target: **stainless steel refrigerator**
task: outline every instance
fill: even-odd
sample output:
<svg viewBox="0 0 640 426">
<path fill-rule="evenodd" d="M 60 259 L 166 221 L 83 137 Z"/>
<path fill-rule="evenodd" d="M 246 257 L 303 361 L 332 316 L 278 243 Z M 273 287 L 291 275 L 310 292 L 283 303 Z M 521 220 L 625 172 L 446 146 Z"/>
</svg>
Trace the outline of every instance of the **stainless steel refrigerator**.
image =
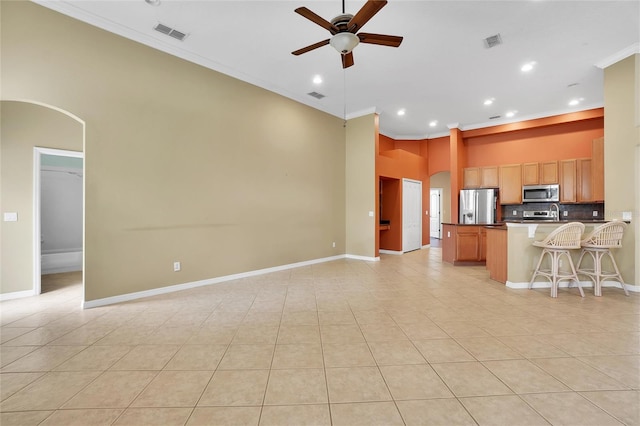
<svg viewBox="0 0 640 426">
<path fill-rule="evenodd" d="M 490 224 L 496 222 L 497 189 L 465 189 L 460 191 L 459 208 L 459 224 Z"/>
</svg>

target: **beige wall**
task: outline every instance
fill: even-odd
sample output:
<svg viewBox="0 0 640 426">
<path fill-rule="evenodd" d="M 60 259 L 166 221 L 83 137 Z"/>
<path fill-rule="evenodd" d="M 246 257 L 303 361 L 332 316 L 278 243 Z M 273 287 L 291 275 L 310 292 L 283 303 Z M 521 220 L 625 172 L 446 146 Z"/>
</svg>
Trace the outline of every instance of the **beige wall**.
<svg viewBox="0 0 640 426">
<path fill-rule="evenodd" d="M 435 174 L 430 177 L 430 188 L 442 188 L 443 192 L 441 202 L 441 223 L 451 223 L 451 197 L 450 176 L 450 172 L 440 172 Z"/>
<path fill-rule="evenodd" d="M 0 242 L 2 246 L 0 253 L 1 268 L 0 281 L 0 294 L 32 290 L 33 286 L 33 205 L 34 147 L 53 148 L 76 151 L 83 151 L 83 129 L 81 123 L 62 113 L 53 109 L 29 103 L 2 101 L 1 106 L 0 122 L 1 172 L 0 199 L 2 212 L 18 212 L 18 222 L 0 222 Z"/>
<path fill-rule="evenodd" d="M 639 285 L 637 268 L 640 263 L 640 246 L 638 240 L 640 236 L 640 210 L 638 206 L 640 194 L 640 182 L 638 178 L 640 139 L 640 130 L 636 108 L 638 104 L 638 91 L 637 87 L 640 83 L 640 55 L 636 54 L 606 68 L 604 74 L 605 118 L 605 219 L 622 219 L 622 212 L 633 212 L 633 220 L 626 229 L 622 248 L 615 253 L 616 259 L 625 283 Z"/>
<path fill-rule="evenodd" d="M 374 113 L 366 116 L 355 119 L 349 121 L 346 128 L 347 133 L 346 156 L 346 254 L 371 258 L 376 257 L 375 248 L 375 235 L 377 228 L 375 221 L 376 192 L 375 179 L 375 159 L 376 155 L 374 142 L 377 130 L 377 117 Z M 374 216 L 370 217 L 368 212 L 374 212 Z"/>
<path fill-rule="evenodd" d="M 220 74 L 76 21 L 30 2 L 1 2 L 2 99 L 29 99 L 53 105 L 73 113 L 86 122 L 85 171 L 85 299 L 89 301 L 112 296 L 298 262 L 345 254 L 345 131 L 342 120 L 251 85 Z M 28 235 L 15 236 L 2 232 L 2 247 L 24 245 Z M 25 262 L 13 276 L 22 277 L 10 289 L 29 290 Z M 19 175 L 6 174 L 3 167 L 3 182 L 20 179 Z M 182 272 L 172 272 L 172 261 L 182 261 Z"/>
</svg>

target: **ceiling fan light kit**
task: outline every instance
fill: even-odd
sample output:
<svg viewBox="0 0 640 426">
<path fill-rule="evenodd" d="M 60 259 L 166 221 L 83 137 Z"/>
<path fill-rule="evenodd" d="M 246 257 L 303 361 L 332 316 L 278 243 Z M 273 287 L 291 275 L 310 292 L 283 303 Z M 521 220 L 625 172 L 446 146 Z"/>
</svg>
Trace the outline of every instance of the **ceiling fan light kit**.
<svg viewBox="0 0 640 426">
<path fill-rule="evenodd" d="M 295 8 L 295 12 L 329 31 L 332 35 L 331 39 L 324 40 L 297 50 L 291 53 L 294 55 L 299 55 L 329 44 L 337 50 L 342 56 L 342 64 L 343 68 L 348 68 L 354 64 L 352 51 L 360 42 L 364 43 L 381 45 L 393 47 L 397 47 L 401 44 L 403 37 L 390 35 L 357 33 L 371 18 L 387 4 L 387 0 L 368 0 L 355 15 L 346 14 L 344 11 L 344 0 L 342 14 L 337 16 L 329 22 L 305 7 Z"/>
<path fill-rule="evenodd" d="M 330 45 L 340 53 L 344 55 L 349 53 L 358 45 L 360 41 L 359 37 L 352 33 L 348 32 L 342 32 L 334 35 L 330 40 Z"/>
</svg>

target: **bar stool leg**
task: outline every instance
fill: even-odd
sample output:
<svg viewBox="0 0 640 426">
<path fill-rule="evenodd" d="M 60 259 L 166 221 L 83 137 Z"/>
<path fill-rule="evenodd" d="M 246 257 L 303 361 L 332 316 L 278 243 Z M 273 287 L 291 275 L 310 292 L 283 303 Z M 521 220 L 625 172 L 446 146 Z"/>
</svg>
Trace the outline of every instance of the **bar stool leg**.
<svg viewBox="0 0 640 426">
<path fill-rule="evenodd" d="M 531 289 L 534 281 L 536 277 L 537 276 L 545 254 L 548 252 L 544 248 L 539 258 L 539 260 L 537 264 L 529 284 L 528 288 Z"/>
<path fill-rule="evenodd" d="M 575 280 L 582 298 L 585 297 L 584 294 L 582 287 L 577 275 L 576 269 L 571 259 L 569 251 L 565 251 L 564 253 L 566 256 L 568 260 L 568 262 L 572 272 L 572 279 Z"/>
<path fill-rule="evenodd" d="M 610 258 L 615 271 L 615 276 L 612 277 L 614 278 L 618 278 L 620 282 L 621 286 L 624 291 L 626 296 L 629 296 L 628 290 L 627 290 L 622 277 L 617 266 L 617 264 L 610 250 L 606 250 L 606 254 L 608 254 Z M 600 268 L 601 270 L 601 265 Z"/>
</svg>

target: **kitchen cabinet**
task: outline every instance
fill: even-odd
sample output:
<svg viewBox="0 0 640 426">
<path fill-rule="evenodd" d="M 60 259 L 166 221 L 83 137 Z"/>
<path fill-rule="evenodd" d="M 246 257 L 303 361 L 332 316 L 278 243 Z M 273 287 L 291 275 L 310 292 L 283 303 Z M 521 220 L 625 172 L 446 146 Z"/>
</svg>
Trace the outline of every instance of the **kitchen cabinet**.
<svg viewBox="0 0 640 426">
<path fill-rule="evenodd" d="M 467 189 L 486 188 L 497 188 L 499 185 L 499 175 L 497 166 L 491 166 L 487 167 L 471 167 L 463 169 L 463 188 Z"/>
<path fill-rule="evenodd" d="M 558 161 L 548 161 L 540 163 L 540 178 L 539 183 L 542 185 L 554 184 L 558 184 Z"/>
<path fill-rule="evenodd" d="M 472 189 L 480 187 L 481 181 L 480 168 L 476 167 L 469 168 L 465 168 L 463 171 L 463 187 L 466 189 Z"/>
<path fill-rule="evenodd" d="M 522 166 L 522 173 L 523 185 L 541 185 L 558 184 L 558 161 L 546 161 L 548 162 L 534 163 L 524 163 Z"/>
<path fill-rule="evenodd" d="M 500 204 L 504 205 L 507 204 L 522 204 L 522 168 L 521 164 L 515 164 L 513 165 L 504 165 L 499 167 L 499 191 Z"/>
<path fill-rule="evenodd" d="M 480 175 L 481 175 L 481 188 L 499 188 L 499 171 L 497 166 L 490 166 L 488 167 L 482 167 Z"/>
<path fill-rule="evenodd" d="M 569 160 L 562 160 L 559 162 L 560 192 L 560 202 L 566 203 L 571 202 L 576 202 L 577 200 L 576 186 L 577 182 L 577 160 L 573 159 Z"/>
<path fill-rule="evenodd" d="M 592 144 L 592 200 L 596 202 L 604 202 L 604 137 L 593 139 Z"/>
<path fill-rule="evenodd" d="M 522 185 L 539 185 L 539 173 L 540 167 L 539 163 L 535 162 L 536 163 L 524 163 L 522 166 Z"/>
<path fill-rule="evenodd" d="M 506 283 L 508 270 L 507 266 L 508 250 L 507 244 L 508 236 L 508 232 L 506 227 L 489 227 L 486 232 L 487 243 L 486 264 L 487 269 L 489 272 L 489 277 L 494 280 L 502 283 Z"/>
<path fill-rule="evenodd" d="M 455 265 L 474 264 L 484 263 L 486 259 L 486 225 L 465 225 L 443 224 L 443 238 L 442 242 L 443 246 L 443 261 L 449 262 Z"/>
<path fill-rule="evenodd" d="M 592 159 L 588 158 L 584 158 L 582 159 L 577 159 L 576 180 L 576 194 L 577 202 L 593 202 L 592 183 Z"/>
</svg>

